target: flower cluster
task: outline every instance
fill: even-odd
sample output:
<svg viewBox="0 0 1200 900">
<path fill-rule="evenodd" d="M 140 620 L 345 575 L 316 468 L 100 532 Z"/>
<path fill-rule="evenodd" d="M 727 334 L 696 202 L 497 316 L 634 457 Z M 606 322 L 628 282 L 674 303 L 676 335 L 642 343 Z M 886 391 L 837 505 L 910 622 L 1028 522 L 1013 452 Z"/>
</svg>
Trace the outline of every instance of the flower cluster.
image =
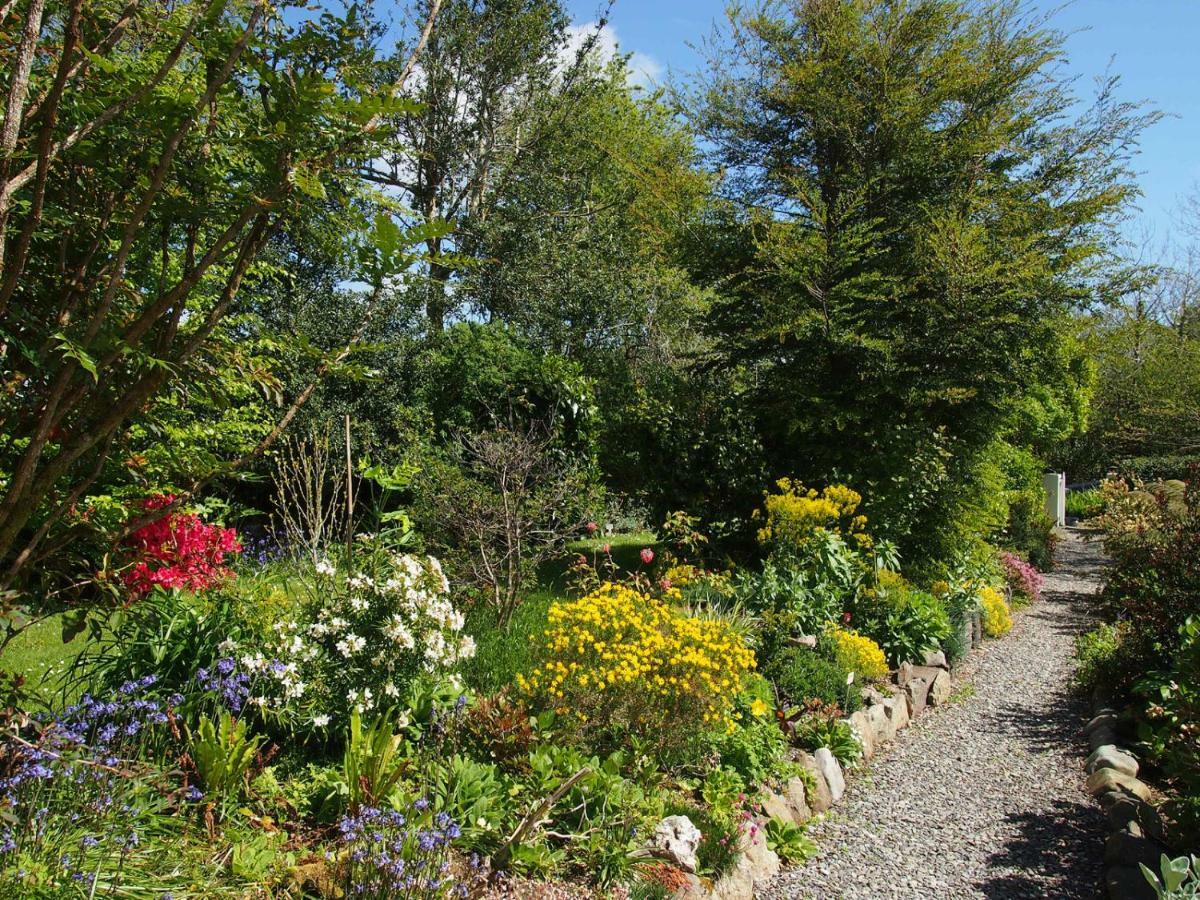
<svg viewBox="0 0 1200 900">
<path fill-rule="evenodd" d="M 986 585 L 979 589 L 978 595 L 981 606 L 984 632 L 990 637 L 998 637 L 1008 632 L 1013 625 L 1009 608 L 1000 592 L 993 587 Z"/>
<path fill-rule="evenodd" d="M 128 542 L 137 559 L 133 567 L 125 572 L 123 579 L 126 589 L 137 599 L 156 587 L 201 591 L 232 574 L 224 564 L 227 556 L 241 552 L 241 545 L 234 529 L 204 523 L 194 514 L 171 512 L 133 532 Z M 146 512 L 168 507 L 177 501 L 173 495 L 161 495 L 144 500 L 140 507 Z"/>
<path fill-rule="evenodd" d="M 396 702 L 414 676 L 420 673 L 442 674 L 474 654 L 474 639 L 462 633 L 464 618 L 449 599 L 449 585 L 437 558 L 363 551 L 349 573 L 326 561 L 318 562 L 309 597 L 298 616 L 276 623 L 270 652 L 243 652 L 238 665 L 264 687 L 262 697 L 251 697 L 249 701 L 289 711 L 319 729 L 345 719 L 351 709 L 361 713 Z"/>
<path fill-rule="evenodd" d="M 452 843 L 462 835 L 459 826 L 444 812 L 433 812 L 425 799 L 419 799 L 403 811 L 362 807 L 355 814 L 345 816 L 339 824 L 340 853 L 336 854 L 337 867 L 345 896 L 368 898 L 420 898 L 424 899 L 468 896 L 470 886 L 467 880 L 457 879 L 451 873 L 449 856 Z"/>
<path fill-rule="evenodd" d="M 552 604 L 540 647 L 541 663 L 527 675 L 518 675 L 518 686 L 525 692 L 542 698 L 585 729 L 626 728 L 665 745 L 694 735 L 699 728 L 729 727 L 733 701 L 741 687 L 743 676 L 755 666 L 754 654 L 724 621 L 716 618 L 697 619 L 679 613 L 665 603 L 626 585 L 607 583 L 579 600 Z"/>
<path fill-rule="evenodd" d="M 143 780 L 143 767 L 135 761 L 139 746 L 169 720 L 159 703 L 144 694 L 155 682 L 150 677 L 123 685 L 113 697 L 98 699 L 87 695 L 54 718 L 38 725 L 36 733 L 23 737 L 11 733 L 0 746 L 0 882 L 20 885 L 32 896 L 42 896 L 41 889 L 65 883 L 77 885 L 82 895 L 89 895 L 97 878 L 114 890 L 121 885 L 130 857 L 140 844 L 150 809 L 162 803 L 161 796 Z"/>
<path fill-rule="evenodd" d="M 1036 567 L 1012 553 L 1004 552 L 1001 556 L 1001 562 L 1006 582 L 1013 591 L 1022 594 L 1029 600 L 1035 602 L 1040 600 L 1043 583 L 1043 577 Z"/>
<path fill-rule="evenodd" d="M 765 517 L 765 523 L 758 533 L 758 541 L 765 546 L 789 552 L 801 551 L 817 532 L 834 532 L 862 547 L 870 547 L 872 542 L 866 531 L 867 517 L 855 514 L 862 500 L 861 495 L 844 485 L 830 485 L 819 492 L 784 477 L 776 483 L 778 493 L 765 495 L 764 512 L 756 512 L 756 516 Z"/>
<path fill-rule="evenodd" d="M 879 680 L 886 677 L 889 671 L 885 655 L 881 647 L 872 639 L 853 630 L 839 627 L 834 627 L 829 630 L 828 635 L 833 644 L 836 661 L 844 670 L 853 672 L 861 679 L 869 681 Z"/>
</svg>

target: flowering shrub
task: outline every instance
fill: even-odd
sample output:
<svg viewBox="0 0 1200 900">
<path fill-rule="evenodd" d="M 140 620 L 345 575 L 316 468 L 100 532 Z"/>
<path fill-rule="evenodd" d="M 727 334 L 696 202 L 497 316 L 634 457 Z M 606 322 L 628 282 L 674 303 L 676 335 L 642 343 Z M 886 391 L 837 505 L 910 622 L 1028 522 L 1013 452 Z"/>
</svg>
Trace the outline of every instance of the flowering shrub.
<svg viewBox="0 0 1200 900">
<path fill-rule="evenodd" d="M 171 512 L 133 532 L 127 540 L 138 560 L 123 576 L 124 585 L 133 597 L 140 598 L 156 587 L 201 591 L 233 574 L 224 564 L 227 555 L 239 553 L 242 548 L 234 529 L 204 523 L 194 514 Z M 161 495 L 144 500 L 141 507 L 145 512 L 165 508 L 177 500 L 173 495 Z"/>
<path fill-rule="evenodd" d="M 518 675 L 519 688 L 543 699 L 585 731 L 608 731 L 625 728 L 664 747 L 692 739 L 699 730 L 730 726 L 732 706 L 744 677 L 755 665 L 754 655 L 726 623 L 716 618 L 696 619 L 677 612 L 667 604 L 626 586 L 608 583 L 579 600 L 552 604 L 539 649 L 542 662 L 527 675 Z"/>
<path fill-rule="evenodd" d="M 356 570 L 346 573 L 327 561 L 319 562 L 298 617 L 276 623 L 274 643 L 263 651 L 243 649 L 238 658 L 240 668 L 254 677 L 261 691 L 248 699 L 251 703 L 280 710 L 284 716 L 321 729 L 346 720 L 352 709 L 361 713 L 394 704 L 417 674 L 443 674 L 474 653 L 474 639 L 461 633 L 465 619 L 449 600 L 449 584 L 436 558 L 365 549 L 356 554 Z"/>
<path fill-rule="evenodd" d="M 978 594 L 981 606 L 984 632 L 988 637 L 998 637 L 1008 632 L 1013 625 L 1008 605 L 999 591 L 989 585 L 985 585 L 979 589 Z"/>
<path fill-rule="evenodd" d="M 887 676 L 889 670 L 883 650 L 875 641 L 853 630 L 834 627 L 827 633 L 833 645 L 834 658 L 840 667 L 857 674 L 859 678 L 870 681 L 882 679 Z"/>
<path fill-rule="evenodd" d="M 1043 577 L 1036 567 L 1012 553 L 1004 552 L 1001 556 L 1001 563 L 1006 582 L 1013 591 L 1022 595 L 1030 601 L 1035 602 L 1041 600 L 1041 591 L 1043 584 Z"/>
<path fill-rule="evenodd" d="M 339 853 L 336 867 L 344 896 L 396 900 L 465 897 L 469 892 L 469 882 L 453 878 L 450 869 L 450 851 L 453 841 L 461 835 L 459 827 L 443 812 L 433 813 L 427 800 L 419 799 L 402 811 L 362 806 L 356 814 L 344 817 L 339 824 Z"/>
<path fill-rule="evenodd" d="M 758 541 L 765 546 L 788 553 L 800 552 L 813 536 L 820 532 L 833 532 L 862 547 L 870 547 L 871 539 L 865 530 L 867 517 L 855 514 L 862 499 L 861 495 L 844 485 L 830 485 L 819 492 L 784 477 L 777 482 L 779 492 L 765 496 L 765 512 L 755 514 L 765 518 L 765 523 L 758 533 Z"/>
</svg>

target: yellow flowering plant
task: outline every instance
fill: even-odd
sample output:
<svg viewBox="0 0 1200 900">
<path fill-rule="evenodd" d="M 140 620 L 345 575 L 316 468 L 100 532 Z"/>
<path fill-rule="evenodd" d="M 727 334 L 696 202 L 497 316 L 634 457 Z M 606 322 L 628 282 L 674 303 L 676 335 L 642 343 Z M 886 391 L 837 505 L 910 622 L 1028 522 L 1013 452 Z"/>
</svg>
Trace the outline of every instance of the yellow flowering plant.
<svg viewBox="0 0 1200 900">
<path fill-rule="evenodd" d="M 607 583 L 578 600 L 556 602 L 548 609 L 546 630 L 537 639 L 539 664 L 530 672 L 516 677 L 519 689 L 554 709 L 580 732 L 607 738 L 626 730 L 665 749 L 680 745 L 703 731 L 732 727 L 734 702 L 746 674 L 755 667 L 754 654 L 727 623 L 718 618 L 694 618 L 678 612 L 669 603 L 624 584 Z"/>
<path fill-rule="evenodd" d="M 887 676 L 889 671 L 885 655 L 881 647 L 872 639 L 853 630 L 835 626 L 828 631 L 826 635 L 831 644 L 834 659 L 843 669 L 854 672 L 861 680 L 872 681 L 881 680 Z"/>
<path fill-rule="evenodd" d="M 990 637 L 998 637 L 1008 632 L 1013 626 L 1009 607 L 1000 592 L 995 588 L 989 585 L 983 585 L 978 592 L 978 597 L 981 605 L 983 628 L 986 635 Z"/>
<path fill-rule="evenodd" d="M 782 478 L 776 482 L 777 492 L 765 494 L 764 509 L 755 513 L 764 523 L 757 533 L 758 540 L 763 546 L 786 552 L 801 552 L 811 539 L 820 532 L 836 533 L 853 545 L 869 549 L 872 542 L 866 531 L 867 517 L 856 513 L 863 497 L 845 485 L 829 485 L 819 492 L 789 478 Z"/>
</svg>

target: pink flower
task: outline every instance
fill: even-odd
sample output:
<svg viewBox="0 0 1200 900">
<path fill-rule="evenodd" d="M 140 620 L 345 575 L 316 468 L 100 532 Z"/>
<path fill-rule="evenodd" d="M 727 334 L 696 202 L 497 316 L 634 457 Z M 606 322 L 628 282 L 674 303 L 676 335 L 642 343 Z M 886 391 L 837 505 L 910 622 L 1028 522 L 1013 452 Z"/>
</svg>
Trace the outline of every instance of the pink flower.
<svg viewBox="0 0 1200 900">
<path fill-rule="evenodd" d="M 664 591 L 668 591 L 672 588 L 672 583 L 668 578 L 664 578 L 659 581 L 660 588 Z"/>
<path fill-rule="evenodd" d="M 644 565 L 648 565 L 652 563 L 655 557 L 653 550 L 649 548 L 643 548 L 640 552 L 640 557 L 641 561 Z"/>
<path fill-rule="evenodd" d="M 602 546 L 602 552 L 606 555 L 611 555 L 611 546 L 608 542 Z"/>
<path fill-rule="evenodd" d="M 599 526 L 594 521 L 590 521 L 585 524 L 585 529 L 589 535 L 593 534 L 597 531 Z"/>
<path fill-rule="evenodd" d="M 849 624 L 851 620 L 851 613 L 847 611 L 843 613 L 842 620 L 843 624 Z"/>
</svg>

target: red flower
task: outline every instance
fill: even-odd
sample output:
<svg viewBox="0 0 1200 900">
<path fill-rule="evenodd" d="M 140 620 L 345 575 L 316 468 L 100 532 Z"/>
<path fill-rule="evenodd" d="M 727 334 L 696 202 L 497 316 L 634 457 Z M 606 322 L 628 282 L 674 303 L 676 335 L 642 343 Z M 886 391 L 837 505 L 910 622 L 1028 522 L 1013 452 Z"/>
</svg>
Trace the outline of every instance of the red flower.
<svg viewBox="0 0 1200 900">
<path fill-rule="evenodd" d="M 131 534 L 127 542 L 138 558 L 134 566 L 124 574 L 123 581 L 135 599 L 144 596 L 155 586 L 200 591 L 233 574 L 224 565 L 226 554 L 239 553 L 242 548 L 234 529 L 203 523 L 197 515 L 172 512 L 144 526 Z M 160 509 L 174 503 L 173 495 L 161 495 L 146 500 L 141 505 L 144 510 Z"/>
<path fill-rule="evenodd" d="M 606 555 L 611 555 L 611 545 L 607 542 L 602 548 L 602 552 Z"/>
<path fill-rule="evenodd" d="M 643 564 L 648 565 L 652 563 L 655 557 L 653 550 L 649 548 L 643 548 L 640 552 L 640 558 Z"/>
<path fill-rule="evenodd" d="M 594 521 L 590 521 L 585 524 L 585 529 L 589 535 L 593 534 L 598 530 L 599 526 Z"/>
<path fill-rule="evenodd" d="M 843 613 L 842 620 L 843 624 L 849 624 L 851 620 L 851 615 L 848 611 Z"/>
</svg>

